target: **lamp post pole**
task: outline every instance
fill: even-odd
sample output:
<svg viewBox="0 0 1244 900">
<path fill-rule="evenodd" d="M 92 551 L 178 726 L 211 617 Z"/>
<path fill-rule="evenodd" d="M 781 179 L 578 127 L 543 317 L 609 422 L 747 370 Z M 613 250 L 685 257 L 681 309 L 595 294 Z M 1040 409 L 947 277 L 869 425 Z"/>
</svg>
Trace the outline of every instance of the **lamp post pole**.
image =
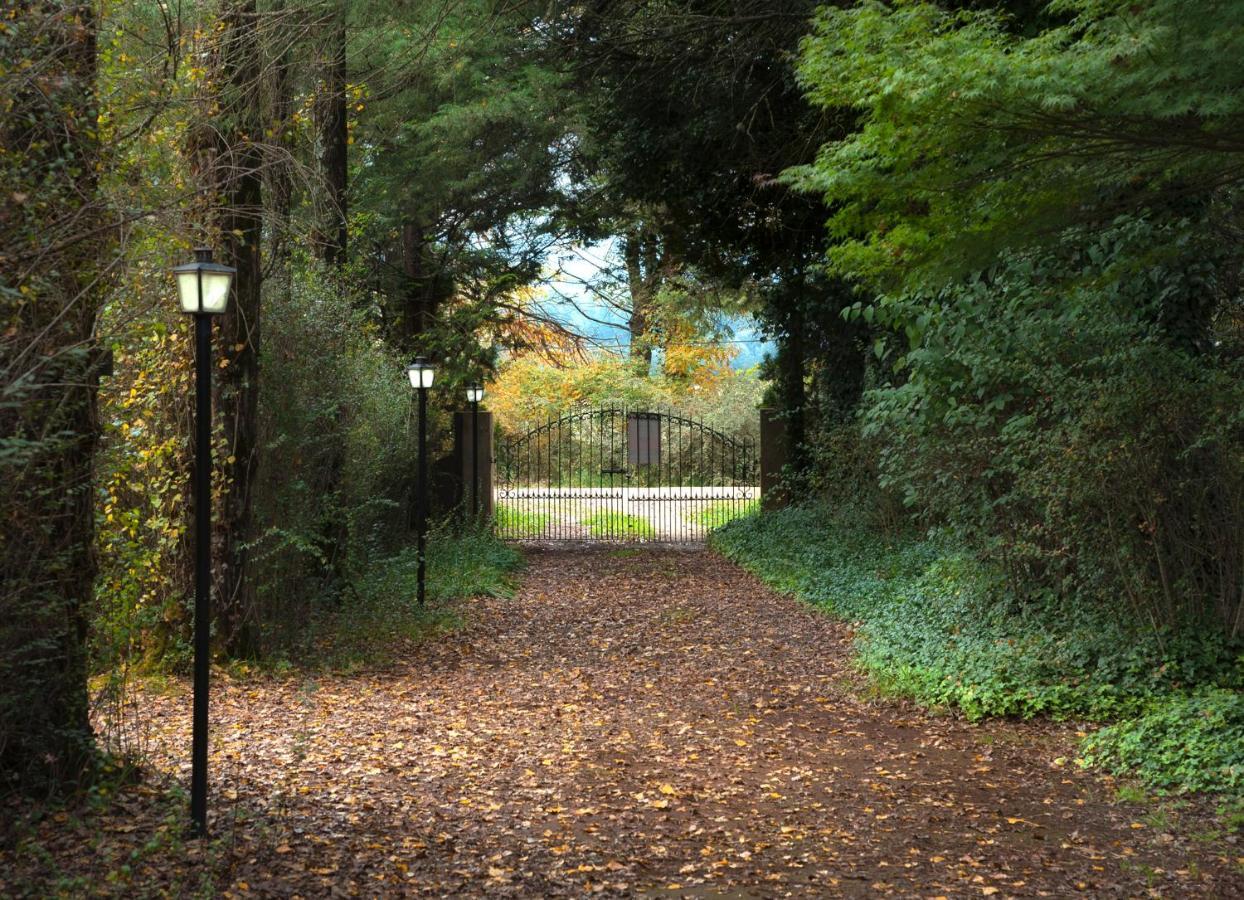
<svg viewBox="0 0 1244 900">
<path fill-rule="evenodd" d="M 209 671 L 210 654 L 211 466 L 211 319 L 209 314 L 195 312 L 196 349 L 195 353 L 196 371 L 194 502 L 195 508 L 195 571 L 194 644 L 191 804 L 192 831 L 198 836 L 206 836 Z"/>
<path fill-rule="evenodd" d="M 471 491 L 472 504 L 471 508 L 473 520 L 478 521 L 479 515 L 479 431 L 478 424 L 479 402 L 483 397 L 484 389 L 480 384 L 476 383 L 467 387 L 467 398 L 471 405 L 472 484 Z"/>
<path fill-rule="evenodd" d="M 479 402 L 476 398 L 472 403 L 472 510 L 473 518 L 478 520 L 479 512 L 479 435 L 478 420 Z"/>
<path fill-rule="evenodd" d="M 406 368 L 410 383 L 418 395 L 418 457 L 416 495 L 417 575 L 417 601 L 421 607 L 425 602 L 426 548 L 426 536 L 429 500 L 428 495 L 427 426 L 427 391 L 433 384 L 434 368 L 425 358 L 419 356 Z"/>
<path fill-rule="evenodd" d="M 426 535 L 428 506 L 427 439 L 427 388 L 421 385 L 417 390 L 418 394 L 419 419 L 418 432 L 418 462 L 416 516 L 417 542 L 417 602 L 422 607 L 425 601 L 426 551 Z"/>
<path fill-rule="evenodd" d="M 225 312 L 235 269 L 213 262 L 211 248 L 201 247 L 195 249 L 195 262 L 173 268 L 183 312 L 193 315 L 195 336 L 195 459 L 193 482 L 195 570 L 194 627 L 193 643 L 194 657 L 192 714 L 191 831 L 195 837 L 207 837 L 207 796 L 211 599 L 210 595 L 211 533 L 211 317 Z"/>
</svg>

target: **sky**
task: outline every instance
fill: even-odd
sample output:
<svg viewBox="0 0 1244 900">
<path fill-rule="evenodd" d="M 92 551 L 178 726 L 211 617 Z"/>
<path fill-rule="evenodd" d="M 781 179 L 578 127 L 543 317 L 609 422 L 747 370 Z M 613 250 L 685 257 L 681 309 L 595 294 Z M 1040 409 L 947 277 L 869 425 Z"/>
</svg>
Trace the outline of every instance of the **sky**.
<svg viewBox="0 0 1244 900">
<path fill-rule="evenodd" d="M 607 265 L 606 259 L 612 248 L 612 241 L 606 241 L 589 246 L 577 245 L 560 248 L 549 260 L 551 275 L 547 278 L 538 306 L 543 313 L 578 333 L 586 335 L 601 348 L 623 350 L 629 345 L 629 334 L 623 313 L 595 295 L 588 286 Z M 733 363 L 735 368 L 744 369 L 758 364 L 766 354 L 774 351 L 775 345 L 761 335 L 755 321 L 749 316 L 736 316 L 729 319 L 730 341 L 740 350 Z"/>
</svg>

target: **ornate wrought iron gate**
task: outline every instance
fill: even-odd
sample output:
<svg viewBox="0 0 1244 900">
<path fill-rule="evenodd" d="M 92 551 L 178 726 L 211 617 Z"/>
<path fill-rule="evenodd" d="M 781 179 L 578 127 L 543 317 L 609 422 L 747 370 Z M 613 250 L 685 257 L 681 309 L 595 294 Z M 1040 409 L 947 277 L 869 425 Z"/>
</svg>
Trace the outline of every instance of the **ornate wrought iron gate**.
<svg viewBox="0 0 1244 900">
<path fill-rule="evenodd" d="M 509 438 L 498 436 L 495 522 L 500 536 L 511 540 L 687 543 L 703 541 L 710 530 L 754 508 L 759 498 L 757 455 L 751 439 L 731 437 L 698 421 L 672 412 L 602 408 L 576 411 Z"/>
</svg>

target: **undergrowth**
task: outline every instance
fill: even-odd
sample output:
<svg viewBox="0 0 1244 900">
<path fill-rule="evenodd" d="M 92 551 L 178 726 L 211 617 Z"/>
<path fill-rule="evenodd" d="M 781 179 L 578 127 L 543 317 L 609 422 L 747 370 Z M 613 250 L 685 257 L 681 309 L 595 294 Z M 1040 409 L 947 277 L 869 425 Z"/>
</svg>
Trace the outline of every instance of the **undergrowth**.
<svg viewBox="0 0 1244 900">
<path fill-rule="evenodd" d="M 775 587 L 857 624 L 858 662 L 880 688 L 932 706 L 955 706 L 973 721 L 989 716 L 1076 718 L 1115 723 L 1088 738 L 1084 749 L 1086 762 L 1134 774 L 1154 787 L 1240 793 L 1244 779 L 1244 661 L 1239 647 L 1214 634 L 1188 629 L 1179 633 L 1142 628 L 1117 611 L 1069 604 L 1019 604 L 1006 594 L 998 577 L 941 536 L 886 536 L 823 508 L 807 506 L 736 520 L 711 536 L 713 547 Z"/>
<path fill-rule="evenodd" d="M 288 656 L 275 661 L 276 669 L 311 666 L 338 669 L 387 664 L 400 646 L 460 627 L 465 609 L 452 601 L 481 596 L 509 596 L 513 590 L 513 575 L 522 563 L 521 552 L 494 537 L 486 527 L 461 530 L 443 527 L 431 531 L 428 541 L 425 582 L 426 602 L 422 607 L 417 602 L 418 555 L 413 545 L 376 564 L 354 581 L 339 606 L 317 617 L 309 628 L 308 639 Z"/>
</svg>

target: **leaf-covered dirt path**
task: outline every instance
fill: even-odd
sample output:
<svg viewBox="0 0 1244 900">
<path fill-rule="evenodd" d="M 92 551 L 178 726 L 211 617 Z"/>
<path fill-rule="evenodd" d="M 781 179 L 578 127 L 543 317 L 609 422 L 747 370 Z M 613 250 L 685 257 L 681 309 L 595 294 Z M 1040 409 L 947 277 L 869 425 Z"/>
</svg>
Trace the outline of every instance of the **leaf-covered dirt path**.
<svg viewBox="0 0 1244 900">
<path fill-rule="evenodd" d="M 516 599 L 478 601 L 469 628 L 412 650 L 406 663 L 383 674 L 219 683 L 213 718 L 215 846 L 206 862 L 189 848 L 173 863 L 151 854 L 136 857 L 123 881 L 134 887 L 192 883 L 196 866 L 211 873 L 210 890 L 237 895 L 418 895 L 557 896 L 650 894 L 673 897 L 898 896 L 1244 896 L 1239 846 L 1191 839 L 1198 814 L 1174 829 L 1153 818 L 1149 807 L 1114 803 L 1108 783 L 1054 759 L 1072 753 L 1074 732 L 1052 726 L 997 723 L 977 727 L 888 700 L 871 700 L 851 671 L 849 628 L 763 588 L 756 580 L 709 552 L 534 551 Z M 143 698 L 156 759 L 172 771 L 184 764 L 189 703 L 183 693 Z M 148 794 L 123 797 L 133 816 L 79 824 L 102 866 L 147 840 Z"/>
</svg>

